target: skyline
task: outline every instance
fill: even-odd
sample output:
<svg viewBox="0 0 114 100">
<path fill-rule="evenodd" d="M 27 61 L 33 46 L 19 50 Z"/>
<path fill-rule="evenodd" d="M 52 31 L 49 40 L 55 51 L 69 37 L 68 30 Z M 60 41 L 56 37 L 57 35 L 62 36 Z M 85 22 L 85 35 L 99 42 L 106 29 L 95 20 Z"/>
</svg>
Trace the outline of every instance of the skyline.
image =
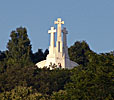
<svg viewBox="0 0 114 100">
<path fill-rule="evenodd" d="M 17 1 L 13 0 L 11 1 L 0 1 L 0 50 L 4 51 L 5 49 L 6 51 L 6 46 L 10 37 L 10 35 L 11 31 L 21 26 L 26 27 L 28 32 L 28 36 L 31 42 L 33 51 L 36 52 L 38 48 L 40 48 L 44 50 L 49 47 L 49 41 L 50 37 L 49 36 L 48 31 L 52 26 L 56 28 L 56 25 L 54 25 L 54 21 L 58 18 L 60 17 L 66 23 L 61 27 L 66 27 L 68 31 L 67 39 L 68 47 L 69 47 L 75 43 L 73 42 L 85 40 L 89 45 L 92 50 L 98 53 L 107 52 L 114 50 L 114 46 L 113 45 L 114 41 L 113 36 L 114 38 L 114 1 L 112 0 L 100 0 L 93 1 L 89 0 L 83 1 L 85 0 L 72 0 L 68 1 L 62 0 L 55 1 L 51 0 L 47 1 L 40 0 L 36 1 L 26 1 L 28 0 L 22 1 L 23 0 Z"/>
</svg>

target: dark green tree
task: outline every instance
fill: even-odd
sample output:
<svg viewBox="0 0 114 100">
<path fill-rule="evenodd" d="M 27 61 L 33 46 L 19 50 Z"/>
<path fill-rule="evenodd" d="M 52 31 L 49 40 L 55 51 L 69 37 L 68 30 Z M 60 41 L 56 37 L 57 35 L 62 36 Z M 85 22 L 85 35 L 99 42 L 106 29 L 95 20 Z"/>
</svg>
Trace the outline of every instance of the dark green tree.
<svg viewBox="0 0 114 100">
<path fill-rule="evenodd" d="M 59 70 L 61 69 L 50 70 L 45 68 L 43 69 L 36 69 L 32 77 L 29 77 L 31 81 L 27 81 L 30 86 L 31 86 L 32 84 L 33 88 L 37 89 L 40 93 L 45 94 L 51 95 L 53 93 L 51 92 L 58 91 L 64 89 L 64 85 L 68 82 L 70 81 L 70 71 L 66 69 L 63 69 Z"/>
<path fill-rule="evenodd" d="M 28 37 L 26 28 L 20 27 L 18 28 L 14 31 L 12 31 L 10 36 L 11 38 L 8 43 L 7 46 L 8 52 L 7 50 L 7 55 L 8 65 L 20 64 L 23 65 L 29 63 L 30 61 L 32 51 L 31 50 L 31 46 L 30 41 Z"/>
<path fill-rule="evenodd" d="M 49 54 L 49 50 L 47 48 L 44 53 L 44 59 L 46 60 L 47 55 Z"/>
<path fill-rule="evenodd" d="M 6 72 L 5 71 L 7 67 L 6 64 L 6 56 L 5 51 L 1 52 L 3 51 L 0 51 L 0 73 Z"/>
<path fill-rule="evenodd" d="M 44 60 L 45 56 L 44 58 L 44 54 L 42 50 L 43 49 L 38 49 L 38 51 L 37 52 L 33 54 L 32 59 L 33 63 L 35 63 L 36 65 L 36 63 L 41 61 Z"/>
<path fill-rule="evenodd" d="M 5 50 L 4 52 L 0 51 L 0 61 L 3 61 L 6 57 Z"/>
<path fill-rule="evenodd" d="M 99 66 L 93 63 L 94 64 L 89 64 L 85 70 L 82 66 L 80 66 L 78 67 L 73 69 L 72 72 L 71 81 L 73 82 L 68 83 L 65 87 L 65 89 L 67 93 L 70 98 L 69 100 L 113 100 L 114 98 L 114 77 L 113 72 L 114 74 L 114 68 L 113 68 L 114 66 Z M 111 98 L 109 99 L 106 98 Z"/>
<path fill-rule="evenodd" d="M 57 92 L 53 92 L 52 96 L 51 96 L 50 100 L 70 100 L 68 97 L 67 92 L 65 90 L 61 90 Z"/>
<path fill-rule="evenodd" d="M 37 92 L 38 91 L 33 90 L 32 87 L 28 87 L 16 86 L 15 88 L 10 91 L 6 91 L 2 93 L 0 93 L 0 100 L 41 100 L 41 98 L 43 98 L 42 94 Z"/>
<path fill-rule="evenodd" d="M 80 66 L 80 64 L 86 66 L 89 61 L 89 58 L 88 58 L 91 54 L 92 53 L 93 53 L 92 49 L 91 51 L 88 44 L 84 41 L 80 42 L 81 41 L 76 41 L 78 42 L 75 42 L 73 46 L 72 46 L 68 49 L 69 55 L 69 56 L 71 60 L 77 62 Z"/>
</svg>

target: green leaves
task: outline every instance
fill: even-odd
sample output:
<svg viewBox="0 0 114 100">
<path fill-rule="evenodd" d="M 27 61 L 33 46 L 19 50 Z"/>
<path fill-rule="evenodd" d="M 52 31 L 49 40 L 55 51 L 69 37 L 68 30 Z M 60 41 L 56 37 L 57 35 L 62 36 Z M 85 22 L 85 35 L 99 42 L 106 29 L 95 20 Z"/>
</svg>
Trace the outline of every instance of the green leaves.
<svg viewBox="0 0 114 100">
<path fill-rule="evenodd" d="M 1 93 L 0 95 L 0 99 L 3 100 L 39 100 L 43 97 L 42 94 L 37 92 L 30 87 L 26 87 L 18 86 L 16 87 L 10 91 Z"/>
<path fill-rule="evenodd" d="M 16 31 L 12 31 L 10 36 L 11 38 L 8 43 L 7 46 L 8 50 L 7 54 L 8 64 L 9 66 L 19 64 L 21 63 L 22 65 L 27 64 L 29 63 L 32 51 L 31 50 L 31 46 L 30 41 L 28 37 L 26 28 L 25 28 L 19 27 L 21 28 L 17 28 Z"/>
<path fill-rule="evenodd" d="M 81 65 L 86 66 L 89 61 L 89 58 L 88 57 L 92 54 L 90 53 L 95 53 L 91 50 L 90 49 L 88 45 L 85 41 L 79 42 L 81 41 L 78 41 L 74 43 L 74 45 L 69 48 L 69 56 L 71 60 L 76 62 L 80 65 L 81 63 Z"/>
<path fill-rule="evenodd" d="M 90 63 L 87 67 L 86 65 L 86 69 L 81 66 L 78 67 L 73 69 L 72 72 L 71 81 L 73 82 L 71 82 L 66 85 L 65 84 L 65 89 L 69 97 L 72 97 L 68 100 L 80 100 L 78 99 L 85 100 L 105 100 L 109 95 L 114 98 L 114 80 L 113 82 L 114 76 L 113 78 L 112 73 L 114 73 L 114 67 L 106 66 L 104 66 L 100 65 L 100 66 L 93 63 L 91 66 Z M 112 98 L 111 100 L 113 100 Z"/>
</svg>

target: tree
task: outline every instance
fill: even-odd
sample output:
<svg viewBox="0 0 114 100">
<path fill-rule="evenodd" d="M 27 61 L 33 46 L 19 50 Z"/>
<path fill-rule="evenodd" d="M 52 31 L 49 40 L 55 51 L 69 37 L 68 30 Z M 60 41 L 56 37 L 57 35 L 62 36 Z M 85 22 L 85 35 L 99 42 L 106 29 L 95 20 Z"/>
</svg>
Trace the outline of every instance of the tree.
<svg viewBox="0 0 114 100">
<path fill-rule="evenodd" d="M 65 90 L 61 90 L 57 92 L 53 92 L 52 97 L 51 95 L 51 100 L 70 100 L 67 95 L 67 92 Z"/>
<path fill-rule="evenodd" d="M 3 61 L 6 57 L 5 52 L 0 51 L 0 61 Z"/>
<path fill-rule="evenodd" d="M 37 92 L 36 91 L 31 88 L 33 87 L 26 87 L 18 86 L 16 87 L 10 91 L 7 91 L 0 94 L 0 100 L 41 100 L 41 98 L 43 98 L 42 94 Z"/>
<path fill-rule="evenodd" d="M 49 54 L 49 50 L 47 48 L 44 53 L 44 59 L 46 60 L 47 55 Z"/>
<path fill-rule="evenodd" d="M 0 51 L 0 73 L 3 73 L 6 69 L 7 68 L 6 63 L 6 59 L 5 61 L 6 57 L 5 50 L 4 52 Z"/>
<path fill-rule="evenodd" d="M 31 76 L 29 80 L 30 80 L 32 81 L 28 81 L 29 86 L 31 86 L 32 84 L 33 88 L 38 89 L 36 90 L 43 94 L 46 94 L 51 95 L 52 93 L 52 92 L 56 91 L 54 92 L 64 89 L 64 85 L 70 81 L 70 71 L 66 69 L 57 69 L 51 70 L 47 69 L 43 68 L 45 69 L 36 69 L 32 77 Z"/>
<path fill-rule="evenodd" d="M 37 52 L 33 54 L 32 59 L 33 63 L 35 63 L 36 65 L 36 63 L 41 61 L 44 60 L 45 56 L 44 58 L 44 54 L 42 50 L 43 49 L 38 49 L 38 51 Z"/>
<path fill-rule="evenodd" d="M 8 43 L 7 46 L 8 51 L 7 52 L 8 65 L 12 65 L 17 64 L 17 63 L 22 65 L 26 64 L 30 62 L 31 52 L 32 54 L 30 41 L 28 37 L 26 28 L 18 27 L 20 28 L 18 28 L 14 31 L 12 31 L 10 36 L 11 38 Z"/>
<path fill-rule="evenodd" d="M 114 68 L 110 66 L 99 66 L 94 65 L 94 63 L 92 64 L 90 66 L 90 63 L 87 67 L 87 69 L 85 69 L 81 66 L 77 67 L 72 70 L 71 82 L 69 82 L 69 83 L 65 85 L 65 89 L 67 93 L 70 98 L 69 100 L 106 100 L 106 98 L 113 98 L 109 100 L 113 100 L 114 98 L 114 77 L 113 72 L 114 74 Z"/>
<path fill-rule="evenodd" d="M 79 42 L 81 41 L 76 41 L 78 42 L 75 42 L 73 46 L 71 46 L 68 50 L 70 59 L 73 61 L 77 62 L 80 66 L 81 63 L 81 65 L 86 66 L 89 61 L 88 57 L 92 54 L 90 53 L 93 53 L 92 49 L 91 51 L 88 45 L 85 41 Z"/>
</svg>

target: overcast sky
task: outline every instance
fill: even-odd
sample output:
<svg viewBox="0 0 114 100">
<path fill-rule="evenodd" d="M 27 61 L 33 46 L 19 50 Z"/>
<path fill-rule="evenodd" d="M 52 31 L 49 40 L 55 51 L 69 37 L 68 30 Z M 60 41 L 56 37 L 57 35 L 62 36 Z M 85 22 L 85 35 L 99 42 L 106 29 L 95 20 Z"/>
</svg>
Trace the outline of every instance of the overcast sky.
<svg viewBox="0 0 114 100">
<path fill-rule="evenodd" d="M 114 0 L 6 0 L 0 0 L 0 50 L 6 50 L 6 46 L 10 38 L 10 34 L 12 30 L 14 30 L 18 27 L 22 26 L 27 28 L 28 32 L 29 39 L 31 40 L 32 48 L 32 49 L 35 53 L 39 47 L 45 50 L 49 45 L 49 36 L 48 31 L 52 25 L 56 28 L 56 25 L 54 25 L 54 21 L 59 17 L 61 17 L 64 22 L 65 20 L 65 25 L 64 23 L 63 27 L 66 27 L 69 33 L 68 36 L 68 45 L 69 47 L 75 43 L 73 42 L 84 40 L 89 44 L 91 49 L 96 52 L 99 53 L 104 52 L 108 52 L 114 50 Z"/>
</svg>

